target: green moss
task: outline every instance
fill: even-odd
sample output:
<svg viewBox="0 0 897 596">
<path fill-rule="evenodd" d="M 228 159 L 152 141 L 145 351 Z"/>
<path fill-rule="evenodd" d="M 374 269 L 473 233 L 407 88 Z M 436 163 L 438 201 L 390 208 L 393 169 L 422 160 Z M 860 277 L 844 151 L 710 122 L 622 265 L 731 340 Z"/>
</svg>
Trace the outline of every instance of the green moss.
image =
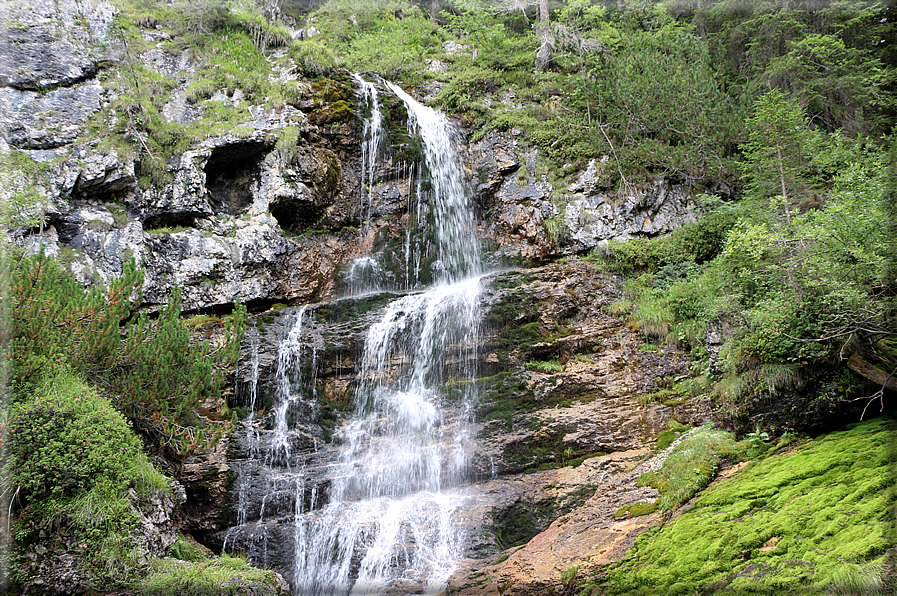
<svg viewBox="0 0 897 596">
<path fill-rule="evenodd" d="M 675 420 L 671 419 L 668 424 L 668 430 L 662 432 L 658 435 L 656 443 L 654 447 L 654 451 L 662 451 L 671 445 L 673 441 L 684 433 L 690 430 L 691 426 L 679 423 Z"/>
<path fill-rule="evenodd" d="M 658 509 L 657 503 L 640 502 L 636 502 L 623 506 L 617 510 L 614 515 L 615 518 L 633 518 L 643 516 L 652 513 Z"/>
<path fill-rule="evenodd" d="M 714 477 L 720 460 L 725 457 L 738 458 L 734 449 L 735 441 L 731 433 L 714 429 L 708 426 L 695 431 L 677 445 L 659 469 L 645 473 L 637 480 L 640 486 L 649 485 L 659 490 L 661 494 L 659 504 L 662 509 L 669 509 L 681 504 L 707 485 Z"/>
<path fill-rule="evenodd" d="M 715 486 L 699 497 L 690 509 L 662 527 L 642 535 L 628 558 L 608 570 L 607 594 L 668 594 L 687 591 L 764 594 L 805 593 L 851 593 L 844 587 L 852 581 L 875 585 L 874 573 L 892 542 L 893 502 L 893 470 L 891 458 L 897 424 L 891 417 L 846 427 L 807 443 L 793 453 L 769 456 L 762 461 L 750 464 L 738 477 Z M 851 574 L 844 571 L 848 566 L 858 571 Z"/>
</svg>

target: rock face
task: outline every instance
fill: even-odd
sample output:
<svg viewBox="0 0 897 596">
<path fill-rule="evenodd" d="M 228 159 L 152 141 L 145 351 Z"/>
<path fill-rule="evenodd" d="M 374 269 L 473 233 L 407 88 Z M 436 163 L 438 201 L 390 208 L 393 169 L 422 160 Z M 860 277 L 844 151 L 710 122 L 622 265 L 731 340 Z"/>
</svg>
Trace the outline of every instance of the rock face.
<svg viewBox="0 0 897 596">
<path fill-rule="evenodd" d="M 577 574 L 591 574 L 622 557 L 640 534 L 660 521 L 661 513 L 655 512 L 638 517 L 616 516 L 621 508 L 636 503 L 652 503 L 660 496 L 655 488 L 635 486 L 641 474 L 661 466 L 671 448 L 651 458 L 649 449 L 644 448 L 616 453 L 588 460 L 589 468 L 578 480 L 577 487 L 588 486 L 591 496 L 582 505 L 551 522 L 550 526 L 520 548 L 511 551 L 502 562 L 490 565 L 470 561 L 456 572 L 449 584 L 448 593 L 462 595 L 496 595 L 509 593 L 524 596 L 531 596 L 556 593 L 574 586 Z M 576 469 L 562 468 L 550 476 L 537 479 L 547 482 L 542 490 L 558 491 L 559 479 Z"/>
<path fill-rule="evenodd" d="M 648 237 L 666 234 L 686 224 L 695 222 L 699 213 L 691 191 L 685 187 L 673 185 L 662 176 L 655 179 L 647 188 L 628 189 L 619 196 L 610 195 L 602 183 L 602 170 L 606 165 L 606 158 L 603 163 L 596 160 L 590 161 L 588 167 L 567 190 L 571 193 L 568 197 L 564 217 L 573 249 L 579 251 L 590 249 L 610 239 L 621 240 L 636 237 Z"/>
<path fill-rule="evenodd" d="M 635 334 L 601 308 L 619 297 L 619 279 L 598 274 L 588 265 L 573 263 L 490 275 L 483 299 L 483 323 L 477 348 L 463 353 L 478 362 L 477 434 L 471 455 L 472 504 L 455 523 L 472 537 L 465 551 L 466 564 L 451 585 L 462 586 L 465 574 L 494 559 L 499 552 L 546 529 L 555 519 L 578 510 L 602 486 L 613 487 L 617 500 L 600 505 L 609 533 L 597 539 L 603 545 L 625 528 L 617 547 L 627 544 L 653 519 L 618 523 L 611 518 L 626 499 L 654 498 L 653 489 L 635 489 L 633 476 L 614 480 L 630 470 L 648 453 L 646 446 L 674 418 L 686 424 L 703 424 L 710 416 L 706 404 L 695 403 L 673 406 L 640 403 L 638 396 L 654 388 L 658 377 L 683 374 L 691 362 L 687 356 L 669 351 L 643 351 Z M 237 373 L 236 405 L 244 408 L 245 422 L 235 436 L 230 463 L 236 473 L 231 522 L 241 529 L 207 536 L 208 544 L 248 550 L 265 559 L 256 561 L 291 577 L 296 511 L 313 511 L 328 504 L 329 471 L 339 452 L 330 438 L 352 408 L 366 331 L 382 314 L 382 308 L 397 295 L 382 293 L 295 308 L 287 308 L 254 316 Z M 298 391 L 282 415 L 296 432 L 278 435 L 273 396 L 284 381 L 278 368 L 280 346 L 298 324 L 301 314 L 301 339 L 302 367 L 291 367 L 290 385 Z M 592 455 L 576 468 L 562 467 L 565 461 Z M 571 560 L 579 534 L 568 539 Z M 291 466 L 280 460 L 282 453 L 290 453 Z M 252 462 L 266 452 L 264 467 Z M 454 387 L 447 383 L 444 392 L 450 398 Z M 301 473 L 291 472 L 301 460 Z M 555 469 L 532 473 L 541 466 Z"/>
<path fill-rule="evenodd" d="M 428 285 L 429 279 L 409 272 L 410 230 L 428 214 L 414 202 L 420 191 L 420 140 L 407 133 L 405 105 L 379 84 L 387 122 L 381 159 L 372 171 L 363 171 L 360 119 L 352 115 L 349 73 L 334 73 L 325 85 L 303 78 L 287 52 L 270 54 L 271 79 L 289 82 L 293 97 L 282 105 L 252 104 L 242 89 L 214 89 L 203 99 L 190 92 L 204 66 L 187 53 L 168 53 L 168 35 L 149 26 L 141 30 L 141 46 L 126 49 L 110 32 L 116 9 L 104 0 L 57 3 L 40 1 L 0 6 L 0 145 L 2 198 L 19 200 L 18 225 L 9 236 L 32 252 L 41 249 L 67 263 L 84 284 L 110 281 L 132 257 L 144 271 L 143 302 L 149 312 L 161 308 L 175 287 L 182 288 L 184 309 L 191 313 L 228 311 L 238 300 L 257 313 L 237 375 L 235 404 L 250 420 L 230 443 L 185 461 L 179 473 L 185 503 L 174 516 L 171 503 L 145 504 L 146 556 L 159 556 L 173 541 L 175 526 L 219 548 L 227 538 L 226 529 L 248 507 L 282 530 L 301 498 L 304 507 L 323 506 L 328 496 L 326 469 L 332 458 L 331 439 L 357 387 L 357 361 L 366 330 L 393 293 L 337 299 L 341 295 L 364 292 L 373 278 L 381 288 L 406 289 Z M 635 334 L 601 308 L 620 294 L 620 280 L 595 274 L 587 265 L 571 264 L 494 275 L 483 300 L 484 324 L 477 348 L 457 353 L 455 365 L 477 362 L 479 440 L 472 456 L 472 480 L 480 481 L 478 506 L 461 522 L 471 529 L 487 526 L 495 513 L 508 517 L 534 510 L 514 540 L 529 536 L 580 505 L 595 486 L 609 482 L 672 418 L 697 424 L 708 417 L 705 406 L 642 406 L 637 395 L 653 387 L 657 377 L 681 374 L 690 365 L 686 356 L 668 351 L 643 351 Z M 607 239 L 663 234 L 697 217 L 690 190 L 660 178 L 646 188 L 611 194 L 597 159 L 566 190 L 551 182 L 539 154 L 513 134 L 490 134 L 464 148 L 479 212 L 478 234 L 496 247 L 486 258 L 489 267 L 534 263 L 589 250 Z M 308 489 L 287 491 L 233 463 L 275 436 L 270 387 L 277 383 L 277 346 L 289 333 L 299 309 L 278 305 L 311 303 L 310 336 L 316 356 L 309 384 L 315 399 L 295 401 L 285 416 L 300 427 L 288 449 L 314 457 L 302 479 Z M 223 108 L 239 111 L 240 123 L 230 128 L 197 132 L 177 152 L 157 157 L 145 133 L 121 123 L 132 115 L 115 108 L 122 90 L 109 82 L 125 58 L 151 71 L 169 91 L 160 115 L 168 125 L 186 127 Z M 45 553 L 27 552 L 35 593 L 73 593 L 85 590 L 87 578 L 77 569 L 77 549 L 65 535 Z M 504 547 L 509 537 L 481 535 L 468 548 L 470 561 L 485 561 Z M 520 472 L 602 452 L 572 472 L 546 471 L 523 477 Z M 286 572 L 289 551 L 272 547 L 269 564 Z M 241 472 L 247 503 L 230 481 Z M 283 531 L 268 534 L 277 542 L 294 540 Z M 379 269 L 355 276 L 373 261 Z"/>
</svg>

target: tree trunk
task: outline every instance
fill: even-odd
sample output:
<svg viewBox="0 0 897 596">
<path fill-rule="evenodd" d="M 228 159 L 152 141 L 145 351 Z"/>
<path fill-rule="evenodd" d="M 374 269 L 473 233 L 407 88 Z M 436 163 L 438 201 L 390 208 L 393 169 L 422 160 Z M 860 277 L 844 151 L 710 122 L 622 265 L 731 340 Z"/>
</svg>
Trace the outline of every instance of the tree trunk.
<svg viewBox="0 0 897 596">
<path fill-rule="evenodd" d="M 541 42 L 540 47 L 535 60 L 535 68 L 539 71 L 545 71 L 548 67 L 551 61 L 554 43 L 554 38 L 550 28 L 548 0 L 539 0 L 539 16 L 538 33 Z"/>
<path fill-rule="evenodd" d="M 897 392 L 897 377 L 895 377 L 893 372 L 889 375 L 870 364 L 857 354 L 852 354 L 847 362 L 847 367 L 864 377 L 881 386 Z"/>
</svg>

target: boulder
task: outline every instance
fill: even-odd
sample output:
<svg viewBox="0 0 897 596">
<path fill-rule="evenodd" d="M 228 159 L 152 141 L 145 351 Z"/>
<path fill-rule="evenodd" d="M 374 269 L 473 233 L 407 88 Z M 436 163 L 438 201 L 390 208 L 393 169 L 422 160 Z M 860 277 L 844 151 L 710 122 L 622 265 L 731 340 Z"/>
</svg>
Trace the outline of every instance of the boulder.
<svg viewBox="0 0 897 596">
<path fill-rule="evenodd" d="M 567 237 L 573 250 L 577 252 L 587 251 L 609 240 L 621 240 L 637 237 L 648 237 L 666 234 L 686 224 L 695 222 L 700 212 L 694 200 L 692 190 L 687 187 L 673 184 L 663 176 L 657 177 L 645 188 L 629 188 L 613 196 L 603 187 L 598 162 L 592 159 L 586 171 L 581 174 L 577 181 L 569 186 L 564 219 L 568 232 Z"/>
</svg>

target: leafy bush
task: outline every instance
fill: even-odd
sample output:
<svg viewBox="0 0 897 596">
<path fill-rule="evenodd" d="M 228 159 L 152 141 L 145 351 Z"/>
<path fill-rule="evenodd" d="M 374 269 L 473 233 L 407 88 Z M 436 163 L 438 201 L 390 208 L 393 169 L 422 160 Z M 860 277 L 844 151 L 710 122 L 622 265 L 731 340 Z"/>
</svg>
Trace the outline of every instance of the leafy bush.
<svg viewBox="0 0 897 596">
<path fill-rule="evenodd" d="M 131 488 L 144 498 L 161 491 L 170 491 L 169 481 L 152 466 L 142 450 L 142 443 L 112 404 L 70 371 L 57 369 L 42 377 L 29 398 L 12 405 L 6 424 L 8 429 L 6 457 L 2 464 L 3 482 L 17 497 L 13 503 L 17 508 L 15 538 L 21 543 L 31 542 L 53 525 L 64 527 L 77 544 L 82 566 L 88 569 L 95 587 L 119 585 L 133 580 L 139 573 L 136 533 L 138 518 L 128 494 Z"/>
<path fill-rule="evenodd" d="M 11 484 L 18 487 L 31 499 L 71 496 L 76 491 L 90 491 L 98 481 L 125 486 L 136 476 L 136 468 L 149 466 L 139 440 L 120 413 L 95 391 L 88 388 L 72 373 L 60 372 L 41 384 L 33 399 L 14 404 L 9 421 L 10 442 L 9 453 L 13 473 Z"/>
<path fill-rule="evenodd" d="M 133 319 L 138 303 L 142 276 L 131 262 L 125 264 L 122 275 L 106 288 L 96 287 L 86 290 L 57 263 L 40 254 L 21 259 L 11 275 L 10 290 L 14 315 L 11 348 L 13 388 L 17 401 L 25 401 L 44 380 L 62 371 L 73 371 L 114 398 L 117 407 L 145 432 L 177 450 L 191 450 L 216 440 L 228 422 L 213 423 L 204 431 L 197 423 L 193 409 L 205 400 L 217 398 L 225 380 L 225 371 L 238 358 L 245 308 L 239 304 L 225 326 L 225 343 L 214 349 L 205 342 L 196 346 L 192 345 L 189 332 L 180 319 L 180 293 L 177 289 L 154 322 L 144 313 Z"/>
<path fill-rule="evenodd" d="M 676 229 L 671 235 L 651 239 L 639 238 L 622 241 L 611 240 L 606 246 L 593 252 L 592 258 L 601 262 L 610 270 L 622 273 L 633 273 L 639 271 L 654 272 L 664 267 L 671 267 L 663 277 L 667 277 L 679 268 L 676 278 L 690 277 L 699 272 L 694 264 L 702 264 L 711 260 L 722 251 L 727 236 L 745 207 L 738 204 L 725 204 L 700 218 L 697 222 Z"/>
</svg>

